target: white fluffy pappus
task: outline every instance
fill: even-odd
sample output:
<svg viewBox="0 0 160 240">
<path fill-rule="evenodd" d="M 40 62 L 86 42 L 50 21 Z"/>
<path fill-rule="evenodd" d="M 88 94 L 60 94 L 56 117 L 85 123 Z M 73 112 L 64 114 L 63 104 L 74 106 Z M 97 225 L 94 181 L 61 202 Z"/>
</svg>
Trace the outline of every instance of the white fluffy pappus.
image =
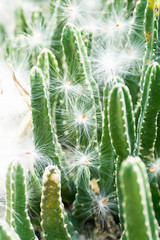
<svg viewBox="0 0 160 240">
<path fill-rule="evenodd" d="M 62 127 L 64 132 L 63 132 L 62 136 L 59 136 L 62 142 L 68 140 L 74 136 L 77 130 L 78 135 L 81 136 L 82 133 L 90 139 L 92 139 L 93 134 L 93 130 L 95 126 L 95 121 L 94 110 L 93 108 L 87 109 L 85 103 L 85 102 L 77 105 L 77 102 L 73 102 L 68 109 L 67 109 L 63 107 L 63 105 L 62 101 L 59 110 L 57 107 L 56 111 L 57 117 L 57 121 L 58 125 Z M 58 114 L 61 113 L 63 118 L 63 122 L 61 118 L 59 121 L 59 117 Z"/>
<path fill-rule="evenodd" d="M 124 13 L 118 12 L 113 8 L 112 12 L 106 12 L 109 10 L 104 11 L 99 20 L 99 25 L 96 32 L 96 35 L 100 37 L 100 36 L 103 37 L 104 40 L 110 44 L 126 42 L 126 38 L 131 27 L 133 22 L 133 18 L 128 18 L 128 16 Z"/>
<path fill-rule="evenodd" d="M 43 48 L 49 48 L 51 44 L 51 39 L 49 38 L 47 30 L 45 26 L 44 25 L 40 25 L 38 26 L 30 26 L 31 32 L 31 33 L 20 35 L 21 39 L 23 39 L 23 45 L 21 46 L 21 50 L 27 52 L 28 60 L 32 54 L 34 56 L 35 53 L 39 53 Z"/>
<path fill-rule="evenodd" d="M 62 23 L 66 23 L 69 22 L 73 24 L 77 27 L 93 26 L 96 24 L 96 20 L 95 16 L 97 16 L 97 12 L 99 12 L 100 7 L 100 3 L 97 3 L 99 2 L 95 0 L 89 1 L 81 0 L 72 0 L 74 1 L 66 0 L 60 7 L 59 5 L 58 17 Z M 54 8 L 58 6 L 54 5 L 53 5 Z"/>
<path fill-rule="evenodd" d="M 93 47 L 93 53 L 91 61 L 92 61 L 92 66 L 93 76 L 96 78 L 99 85 L 103 84 L 107 81 L 111 81 L 112 80 L 114 76 L 122 76 L 128 67 L 129 65 L 128 59 L 129 61 L 129 56 L 128 52 L 123 49 L 118 49 L 114 46 L 104 46 L 100 44 L 96 44 L 94 45 L 99 47 Z"/>
<path fill-rule="evenodd" d="M 74 179 L 77 179 L 77 173 L 84 170 L 82 169 L 86 166 L 88 166 L 90 168 L 91 174 L 96 176 L 97 175 L 98 157 L 98 150 L 97 148 L 92 146 L 93 145 L 89 145 L 84 149 L 82 149 L 67 145 L 65 145 L 64 151 L 66 155 L 67 167 L 65 170 L 66 174 L 70 174 Z"/>
<path fill-rule="evenodd" d="M 69 106 L 72 105 L 72 104 L 79 96 L 84 95 L 82 90 L 83 90 L 81 85 L 79 84 L 74 83 L 74 77 L 65 75 L 63 78 L 59 75 L 57 79 L 52 79 L 50 80 L 55 82 L 54 83 L 53 89 L 51 85 L 50 89 L 54 91 L 56 96 L 58 97 L 60 94 L 65 100 L 65 105 L 67 110 L 69 110 Z"/>
<path fill-rule="evenodd" d="M 114 193 L 110 193 L 110 194 L 106 196 L 100 195 L 95 195 L 95 197 L 93 201 L 93 211 L 96 216 L 97 216 L 97 220 L 101 223 L 102 228 L 104 228 L 105 224 L 106 220 L 107 222 L 107 217 L 112 214 L 116 215 L 118 211 L 117 203 L 116 198 L 116 194 Z"/>
<path fill-rule="evenodd" d="M 120 77 L 124 78 L 124 76 L 128 75 L 132 75 L 134 76 L 138 74 L 138 68 L 140 71 L 141 67 L 143 52 L 143 45 L 139 46 L 138 44 L 134 43 L 135 44 L 130 44 L 129 42 L 125 45 L 117 48 L 117 46 L 113 44 L 113 45 L 108 44 L 102 42 L 96 41 L 93 46 L 93 52 L 91 60 L 92 65 L 92 69 L 93 75 L 97 81 L 99 85 L 102 85 L 107 82 L 110 81 L 116 77 Z"/>
<path fill-rule="evenodd" d="M 147 168 L 149 181 L 152 182 L 153 179 L 156 179 L 156 182 L 160 183 L 160 160 L 159 158 L 157 159 L 153 162 L 149 164 L 148 164 Z"/>
</svg>

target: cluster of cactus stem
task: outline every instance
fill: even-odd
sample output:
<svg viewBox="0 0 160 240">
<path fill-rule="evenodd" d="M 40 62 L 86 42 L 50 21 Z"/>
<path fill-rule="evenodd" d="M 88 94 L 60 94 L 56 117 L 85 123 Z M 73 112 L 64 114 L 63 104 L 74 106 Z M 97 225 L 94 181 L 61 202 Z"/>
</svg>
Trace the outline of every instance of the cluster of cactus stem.
<svg viewBox="0 0 160 240">
<path fill-rule="evenodd" d="M 101 0 L 101 11 L 105 13 L 103 17 L 108 20 L 114 11 L 123 13 L 127 12 L 128 21 L 133 18 L 128 35 L 114 40 L 115 45 L 119 48 L 127 47 L 129 55 L 133 45 L 141 46 L 141 57 L 137 63 L 129 64 L 127 73 L 119 74 L 112 69 L 106 75 L 106 80 L 99 86 L 98 81 L 98 75 L 94 74 L 94 64 L 96 43 L 105 42 L 100 33 L 96 35 L 89 28 L 80 28 L 72 23 L 68 16 L 73 10 L 68 0 L 51 1 L 50 8 L 50 19 L 47 23 L 41 10 L 32 11 L 31 24 L 28 24 L 22 7 L 18 6 L 15 13 L 16 19 L 15 36 L 14 40 L 6 37 L 5 28 L 0 25 L 0 42 L 4 46 L 6 59 L 10 64 L 13 79 L 18 90 L 28 107 L 27 123 L 24 128 L 30 127 L 32 118 L 32 139 L 34 144 L 33 167 L 27 171 L 20 160 L 13 160 L 9 165 L 6 177 L 6 208 L 5 219 L 0 219 L 0 240 L 32 240 L 36 239 L 55 240 L 75 240 L 81 239 L 82 235 L 87 239 L 109 239 L 107 224 L 110 218 L 120 226 L 122 240 L 159 240 L 160 210 L 160 183 L 159 179 L 160 135 L 160 14 L 160 2 L 155 0 L 127 1 L 120 0 L 109 1 Z M 22 60 L 28 50 L 27 62 L 30 68 L 30 92 L 26 91 L 17 79 L 16 73 L 11 65 L 14 59 Z M 29 37 L 36 28 L 43 28 L 43 33 L 47 43 L 45 47 L 36 44 L 28 51 Z M 119 239 L 118 233 L 114 233 L 114 239 Z M 119 28 L 119 22 L 115 26 Z"/>
</svg>

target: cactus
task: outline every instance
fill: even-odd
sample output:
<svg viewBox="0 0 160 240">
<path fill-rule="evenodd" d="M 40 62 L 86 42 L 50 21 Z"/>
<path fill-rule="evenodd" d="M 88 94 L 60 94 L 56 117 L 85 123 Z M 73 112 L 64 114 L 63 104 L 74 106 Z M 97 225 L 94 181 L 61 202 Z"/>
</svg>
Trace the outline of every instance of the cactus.
<svg viewBox="0 0 160 240">
<path fill-rule="evenodd" d="M 146 170 L 144 165 L 142 161 L 137 157 L 128 157 L 123 163 L 120 172 L 120 183 L 121 189 L 123 193 L 124 199 L 123 205 L 124 211 L 123 213 L 125 225 L 125 234 L 129 240 L 136 239 L 134 238 L 141 239 L 159 239 L 158 234 L 158 225 L 154 215 L 153 206 L 151 198 L 151 193 L 149 187 Z M 136 234 L 134 229 L 138 229 L 137 230 Z M 132 214 L 134 210 L 135 214 Z M 150 229 L 147 227 L 150 226 Z M 133 224 L 135 224 L 134 226 L 133 228 Z"/>
<path fill-rule="evenodd" d="M 114 162 L 116 157 L 115 156 L 114 150 L 112 145 L 110 136 L 108 118 L 108 111 L 109 99 L 108 99 L 111 88 L 107 82 L 104 93 L 104 112 L 103 129 L 102 140 L 100 152 L 100 166 L 99 170 L 100 178 L 100 184 L 101 192 L 103 192 L 106 194 L 108 194 L 111 190 L 111 188 L 114 192 L 114 186 L 113 188 L 114 182 L 114 175 L 113 177 L 114 169 Z M 108 186 L 109 188 L 108 190 L 105 186 L 106 181 L 109 184 Z M 106 173 L 106 169 L 108 169 L 107 171 Z"/>
<path fill-rule="evenodd" d="M 17 234 L 18 234 L 20 238 L 25 239 L 36 239 L 27 211 L 26 192 L 26 185 L 25 180 L 24 171 L 20 163 L 15 163 L 10 166 L 7 175 L 7 196 L 9 196 L 7 199 L 7 210 L 6 221 L 10 224 L 10 228 L 12 226 Z"/>
<path fill-rule="evenodd" d="M 39 239 L 49 240 L 108 239 L 109 235 L 113 239 L 134 240 L 158 240 L 158 235 L 160 220 L 160 165 L 159 161 L 160 151 L 160 67 L 159 52 L 160 16 L 159 12 L 160 4 L 158 0 L 120 1 L 116 0 L 112 1 L 93 1 L 92 7 L 89 1 L 51 0 L 50 4 L 35 9 L 31 8 L 30 14 L 20 5 L 15 8 L 15 21 L 14 34 L 10 34 L 5 23 L 0 21 L 0 48 L 3 60 L 0 66 L 0 73 L 7 71 L 6 62 L 10 64 L 11 72 L 0 79 L 0 107 L 2 114 L 0 118 L 0 127 L 2 142 L 0 136 L 0 146 L 11 141 L 11 146 L 7 147 L 8 158 L 3 152 L 3 145 L 0 150 L 0 157 L 2 163 L 7 165 L 5 188 L 5 201 L 1 202 L 1 191 L 0 195 L 0 207 L 5 205 L 5 209 L 0 220 L 0 239 L 30 240 Z M 7 105 L 15 101 L 13 110 Z M 13 82 L 8 82 L 9 76 L 13 77 Z M 27 68 L 27 79 L 24 73 Z"/>
<path fill-rule="evenodd" d="M 44 173 L 43 180 L 42 198 L 41 203 L 41 212 L 42 222 L 41 224 L 44 231 L 45 238 L 46 240 L 55 239 L 63 239 L 70 240 L 71 236 L 67 228 L 66 219 L 64 211 L 63 209 L 64 209 L 61 198 L 61 194 L 60 190 L 61 190 L 60 178 L 60 173 L 57 167 L 52 166 L 46 168 Z"/>
<path fill-rule="evenodd" d="M 93 215 L 92 210 L 92 193 L 90 187 L 90 172 L 88 166 L 84 166 L 84 168 L 78 170 L 77 190 L 77 193 L 75 201 L 75 209 L 74 214 L 76 221 L 78 218 L 79 225 L 83 226 L 85 222 L 85 221 L 89 220 L 92 215 Z"/>
</svg>

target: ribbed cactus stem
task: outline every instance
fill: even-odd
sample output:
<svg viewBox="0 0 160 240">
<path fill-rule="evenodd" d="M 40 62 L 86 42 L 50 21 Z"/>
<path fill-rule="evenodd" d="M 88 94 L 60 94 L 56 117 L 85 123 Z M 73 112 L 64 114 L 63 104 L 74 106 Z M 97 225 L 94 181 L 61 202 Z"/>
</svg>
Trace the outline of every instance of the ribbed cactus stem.
<svg viewBox="0 0 160 240">
<path fill-rule="evenodd" d="M 145 52 L 145 41 L 144 24 L 145 12 L 147 4 L 147 0 L 140 0 L 136 2 L 136 6 L 134 10 L 134 21 L 131 28 L 129 35 L 131 51 L 131 55 L 132 53 L 132 46 L 140 46 L 140 51 L 141 57 L 143 57 L 143 56 Z M 135 107 L 135 105 L 139 99 L 140 84 L 141 74 L 143 59 L 141 58 L 141 59 L 138 60 L 138 64 L 137 62 L 135 66 L 134 64 L 132 65 L 131 63 L 131 68 L 125 77 L 125 82 L 129 89 L 132 97 L 133 104 Z M 133 1 L 128 1 L 129 7 L 132 3 L 133 5 Z"/>
<path fill-rule="evenodd" d="M 11 181 L 12 203 L 12 207 L 11 211 L 12 215 L 12 225 L 16 232 L 19 236 L 21 239 L 26 240 L 36 239 L 33 228 L 30 222 L 30 219 L 28 215 L 27 206 L 26 187 L 26 182 L 24 174 L 24 171 L 20 163 L 17 163 L 12 166 L 11 177 Z"/>
<path fill-rule="evenodd" d="M 116 159 L 115 154 L 111 141 L 109 126 L 108 111 L 109 97 L 109 93 L 111 89 L 110 84 L 111 83 L 107 82 L 104 92 L 104 110 L 103 123 L 103 127 L 102 140 L 100 148 L 100 166 L 99 170 L 100 174 L 100 188 L 102 193 L 104 194 L 108 194 L 109 192 L 114 190 L 113 184 L 114 186 L 114 178 L 113 174 L 115 166 L 114 165 L 115 157 Z"/>
<path fill-rule="evenodd" d="M 41 214 L 42 220 L 41 225 L 43 229 L 45 238 L 47 240 L 55 240 L 59 239 L 70 240 L 71 236 L 68 231 L 67 226 L 65 222 L 65 215 L 64 208 L 61 197 L 61 177 L 60 172 L 56 166 L 48 166 L 45 170 L 43 177 L 42 199 L 41 200 Z"/>
<path fill-rule="evenodd" d="M 81 31 L 81 35 L 87 50 L 88 57 L 91 57 L 92 49 L 93 35 L 94 34 L 87 29 L 88 28 L 83 28 Z"/>
<path fill-rule="evenodd" d="M 77 222 L 78 227 L 82 227 L 87 221 L 93 218 L 92 205 L 92 193 L 90 183 L 90 172 L 88 167 L 87 165 L 80 168 L 79 169 L 77 179 L 77 191 L 76 198 L 74 204 L 75 206 L 74 215 Z"/>
<path fill-rule="evenodd" d="M 156 52 L 156 60 L 160 65 L 160 11 L 159 7 L 160 7 L 158 4 L 157 8 L 158 12 L 157 11 L 158 16 L 157 29 L 157 40 L 156 43 L 157 41 Z"/>
<path fill-rule="evenodd" d="M 116 181 L 117 192 L 119 207 L 119 212 L 122 230 L 124 229 L 123 223 L 122 212 L 122 197 L 119 180 L 119 171 L 122 161 L 130 155 L 134 155 L 135 139 L 135 130 L 133 114 L 133 110 L 130 93 L 127 87 L 120 83 L 117 83 L 112 89 L 109 96 L 108 112 L 109 124 L 110 134 L 113 146 L 118 157 L 117 158 L 115 166 L 116 170 L 116 177 L 115 175 Z"/>
<path fill-rule="evenodd" d="M 51 112 L 50 113 L 51 117 L 53 117 L 53 108 L 55 101 L 57 97 L 56 91 L 57 85 L 57 80 L 59 77 L 59 70 L 57 61 L 55 58 L 55 57 L 52 52 L 48 49 L 43 49 L 38 58 L 37 65 L 42 71 L 44 75 L 44 79 L 46 87 L 48 94 L 50 109 Z"/>
<path fill-rule="evenodd" d="M 153 50 L 154 46 L 154 14 L 155 0 L 152 0 L 148 1 L 146 10 L 145 15 L 145 20 L 144 25 L 145 23 L 145 29 L 146 45 L 146 49 L 143 66 L 143 72 L 141 76 L 141 88 L 143 91 L 143 86 L 144 82 L 145 74 L 148 67 L 152 62 L 152 61 L 154 58 Z"/>
<path fill-rule="evenodd" d="M 85 46 L 80 33 L 76 27 L 70 24 L 67 24 L 64 28 L 63 30 L 62 39 L 66 61 L 68 68 L 68 70 L 71 76 L 75 74 L 76 73 L 75 81 L 84 85 L 85 88 L 89 90 L 90 97 L 90 101 L 94 101 L 95 111 L 96 111 L 97 127 L 94 128 L 97 130 L 97 138 L 99 143 L 101 139 L 102 130 L 101 126 L 102 120 L 102 112 L 100 100 L 98 87 L 96 81 L 92 78 L 91 68 L 89 60 Z"/>
<path fill-rule="evenodd" d="M 137 147 L 138 147 L 140 143 L 140 155 L 145 163 L 147 163 L 154 160 L 154 146 L 155 142 L 156 134 L 157 116 L 160 109 L 159 93 L 160 89 L 160 82 L 159 78 L 160 70 L 160 66 L 156 63 L 152 65 L 151 65 L 148 70 L 146 74 L 146 76 L 144 84 L 144 89 L 142 94 L 141 107 L 141 114 L 139 120 L 139 124 L 138 128 L 139 130 L 138 141 Z"/>
<path fill-rule="evenodd" d="M 152 202 L 150 189 L 144 164 L 138 157 L 134 158 L 129 156 L 122 164 L 120 174 L 121 188 L 123 196 L 123 214 L 125 225 L 125 236 L 130 240 L 140 239 L 147 240 L 151 239 L 155 240 L 159 240 L 158 233 L 158 225 L 156 220 Z"/>
<path fill-rule="evenodd" d="M 68 180 L 64 172 L 63 167 L 61 164 L 60 158 L 62 158 L 64 164 L 65 160 L 65 159 L 62 151 L 60 146 L 59 146 L 57 138 L 54 133 L 54 128 L 50 114 L 49 107 L 49 100 L 47 94 L 47 90 L 45 86 L 44 79 L 41 69 L 37 67 L 33 67 L 31 71 L 30 77 L 31 85 L 31 103 L 32 113 L 33 131 L 34 141 L 35 147 L 42 155 L 45 159 L 45 157 L 54 164 L 55 164 L 61 169 L 63 173 L 62 177 L 63 185 L 63 191 L 65 195 L 70 195 L 71 190 L 68 184 Z M 60 153 L 59 155 L 57 154 Z"/>
<path fill-rule="evenodd" d="M 132 105 L 131 98 L 128 88 L 120 83 L 115 85 L 110 93 L 109 100 L 108 110 L 109 116 L 109 121 L 110 133 L 113 145 L 115 149 L 116 153 L 121 159 L 125 159 L 128 155 L 133 154 L 134 154 L 135 140 L 134 126 L 133 109 Z"/>
<path fill-rule="evenodd" d="M 61 165 L 60 164 L 58 156 L 55 151 L 55 143 L 53 140 L 53 126 L 51 126 L 51 118 L 49 112 L 49 104 L 45 89 L 44 80 L 42 72 L 38 67 L 33 67 L 30 74 L 31 88 L 31 103 L 32 113 L 33 131 L 35 148 L 42 154 L 47 157 L 53 161 L 53 163 L 58 165 L 59 166 Z"/>
<path fill-rule="evenodd" d="M 23 6 L 18 6 L 15 11 L 16 24 L 15 33 L 16 35 L 24 33 L 28 33 L 29 31 L 29 27 L 28 27 L 24 13 L 24 11 L 22 7 Z"/>
</svg>

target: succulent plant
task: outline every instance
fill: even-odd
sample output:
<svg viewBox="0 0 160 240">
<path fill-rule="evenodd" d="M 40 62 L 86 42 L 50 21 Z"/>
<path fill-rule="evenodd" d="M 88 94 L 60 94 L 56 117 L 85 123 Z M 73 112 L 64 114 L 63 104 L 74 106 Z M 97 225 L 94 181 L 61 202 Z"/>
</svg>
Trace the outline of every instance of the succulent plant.
<svg viewBox="0 0 160 240">
<path fill-rule="evenodd" d="M 99 239 L 148 240 L 159 240 L 160 210 L 160 184 L 159 180 L 160 168 L 160 68 L 160 28 L 159 0 L 119 1 L 93 0 L 91 4 L 83 0 L 53 0 L 48 5 L 30 12 L 27 7 L 17 6 L 15 10 L 15 28 L 10 35 L 6 25 L 0 23 L 0 38 L 2 57 L 0 72 L 7 74 L 0 78 L 0 96 L 2 117 L 0 117 L 2 137 L 0 158 L 3 172 L 3 165 L 6 161 L 7 168 L 5 184 L 5 203 L 0 204 L 7 207 L 0 220 L 0 240 L 32 240 L 36 239 L 57 240 Z M 12 147 L 7 143 L 9 151 L 3 155 L 3 146 L 6 136 L 10 138 Z M 8 78 L 10 73 L 12 80 L 7 86 Z M 6 62 L 10 68 L 9 75 L 7 71 Z M 10 95 L 13 90 L 16 95 Z M 27 78 L 24 76 L 27 69 Z"/>
</svg>

